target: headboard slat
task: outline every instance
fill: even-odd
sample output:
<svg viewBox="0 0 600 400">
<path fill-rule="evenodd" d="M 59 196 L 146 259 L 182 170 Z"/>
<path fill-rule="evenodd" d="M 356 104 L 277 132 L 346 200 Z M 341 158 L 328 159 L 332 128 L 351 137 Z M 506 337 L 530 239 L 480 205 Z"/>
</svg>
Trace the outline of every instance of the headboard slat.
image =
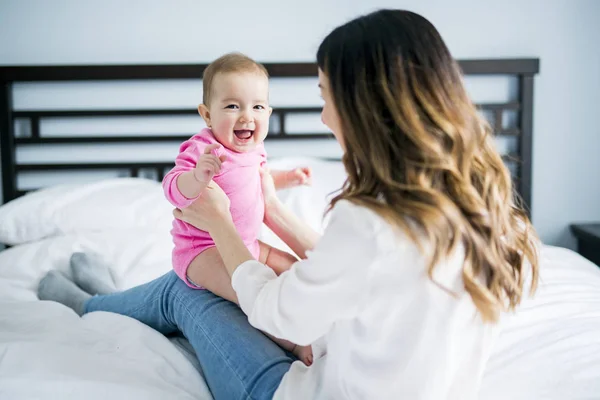
<svg viewBox="0 0 600 400">
<path fill-rule="evenodd" d="M 12 82 L 0 82 L 0 155 L 2 166 L 2 181 L 3 193 L 5 201 L 13 199 L 17 196 L 16 171 L 16 150 L 14 134 L 14 124 L 12 114 Z"/>
<path fill-rule="evenodd" d="M 78 65 L 56 66 L 9 66 L 0 68 L 1 75 L 0 80 L 28 82 L 37 81 L 66 81 L 89 80 L 120 80 L 143 79 L 192 79 L 201 78 L 207 64 L 192 64 L 166 65 Z M 482 60 L 458 60 L 459 65 L 464 74 L 471 75 L 507 75 L 534 74 L 539 71 L 539 59 L 484 59 Z M 314 77 L 317 73 L 317 67 L 315 63 L 263 63 L 271 77 Z"/>
<path fill-rule="evenodd" d="M 521 127 L 521 132 L 519 144 L 519 153 L 521 156 L 517 183 L 519 192 L 525 206 L 530 213 L 532 196 L 532 174 L 533 118 L 533 74 L 519 76 L 519 93 L 521 105 L 520 120 L 519 126 Z"/>
</svg>

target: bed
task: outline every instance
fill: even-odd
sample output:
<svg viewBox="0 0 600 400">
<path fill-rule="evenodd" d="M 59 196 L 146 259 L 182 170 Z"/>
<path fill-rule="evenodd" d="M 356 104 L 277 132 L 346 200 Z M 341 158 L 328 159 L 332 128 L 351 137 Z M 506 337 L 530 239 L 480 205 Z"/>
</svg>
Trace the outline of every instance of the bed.
<svg viewBox="0 0 600 400">
<path fill-rule="evenodd" d="M 0 399 L 54 398 L 59 399 L 212 399 L 194 355 L 181 337 L 166 337 L 129 318 L 107 313 L 93 313 L 80 318 L 61 304 L 39 301 L 36 296 L 37 283 L 48 270 L 55 269 L 68 273 L 70 256 L 77 251 L 100 254 L 108 264 L 120 290 L 151 280 L 170 269 L 170 237 L 171 211 L 158 182 L 170 167 L 179 143 L 203 126 L 194 109 L 200 96 L 202 65 L 117 65 L 109 66 L 24 66 L 0 67 L 0 140 L 3 204 L 0 208 L 0 241 L 10 246 L 0 253 Z M 535 298 L 526 300 L 518 313 L 503 318 L 503 332 L 490 359 L 482 383 L 480 399 L 600 399 L 600 269 L 570 250 L 543 246 L 540 288 Z M 328 221 L 322 217 L 328 199 L 345 179 L 338 146 L 319 121 L 315 65 L 310 63 L 265 64 L 272 78 L 271 99 L 274 109 L 267 145 L 271 168 L 289 168 L 305 164 L 314 170 L 314 185 L 280 192 L 282 201 L 314 228 L 321 231 Z M 538 59 L 505 59 L 497 60 L 460 60 L 460 64 L 480 109 L 494 127 L 503 156 L 513 174 L 517 191 L 529 211 L 531 202 L 532 125 L 534 80 L 539 68 Z M 261 238 L 274 246 L 286 247 L 265 227 Z"/>
</svg>

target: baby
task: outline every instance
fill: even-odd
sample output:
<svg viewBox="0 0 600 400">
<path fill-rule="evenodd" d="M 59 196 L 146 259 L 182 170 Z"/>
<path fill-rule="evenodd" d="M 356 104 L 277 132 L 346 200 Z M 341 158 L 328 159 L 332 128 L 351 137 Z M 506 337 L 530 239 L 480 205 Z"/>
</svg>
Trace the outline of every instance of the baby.
<svg viewBox="0 0 600 400">
<path fill-rule="evenodd" d="M 182 144 L 173 169 L 166 175 L 162 183 L 166 197 L 176 208 L 185 208 L 198 199 L 201 193 L 212 180 L 220 186 L 230 199 L 230 209 L 236 228 L 253 257 L 271 268 L 279 275 L 297 261 L 295 256 L 269 246 L 259 241 L 258 237 L 264 217 L 264 206 L 259 169 L 266 163 L 266 153 L 263 142 L 268 132 L 269 120 L 272 110 L 268 101 L 269 84 L 267 71 L 263 66 L 242 54 L 233 53 L 222 56 L 207 67 L 203 76 L 203 103 L 197 108 L 208 127 Z M 209 233 L 198 229 L 182 221 L 174 219 L 172 232 L 174 247 L 172 258 L 174 271 L 190 288 L 203 289 L 201 282 L 206 278 L 202 273 L 203 267 L 211 263 L 219 263 L 225 271 L 222 260 Z M 298 168 L 291 171 L 271 171 L 277 190 L 310 183 L 311 171 L 307 168 Z M 292 352 L 307 365 L 312 364 L 312 351 L 310 346 L 298 346 L 286 341 L 273 338 L 283 349 Z M 231 288 L 222 288 L 229 300 L 235 300 L 235 294 Z"/>
</svg>

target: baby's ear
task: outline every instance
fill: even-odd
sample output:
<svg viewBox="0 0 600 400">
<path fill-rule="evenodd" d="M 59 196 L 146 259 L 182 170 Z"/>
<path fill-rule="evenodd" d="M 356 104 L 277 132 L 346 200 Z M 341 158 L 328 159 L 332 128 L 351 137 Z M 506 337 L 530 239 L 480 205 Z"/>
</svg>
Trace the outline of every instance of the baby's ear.
<svg viewBox="0 0 600 400">
<path fill-rule="evenodd" d="M 198 111 L 199 115 L 203 118 L 207 126 L 210 127 L 211 123 L 210 122 L 210 114 L 209 110 L 207 106 L 203 104 L 200 104 L 198 107 Z"/>
</svg>

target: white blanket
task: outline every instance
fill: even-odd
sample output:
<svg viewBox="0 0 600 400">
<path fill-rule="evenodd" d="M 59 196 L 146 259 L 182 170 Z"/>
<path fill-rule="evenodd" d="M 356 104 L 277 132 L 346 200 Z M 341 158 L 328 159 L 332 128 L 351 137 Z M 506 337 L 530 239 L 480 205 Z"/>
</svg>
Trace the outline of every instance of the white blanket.
<svg viewBox="0 0 600 400">
<path fill-rule="evenodd" d="M 159 243 L 166 238 L 152 235 L 142 238 L 134 234 L 114 232 L 109 235 L 104 233 L 61 237 L 15 247 L 0 253 L 0 399 L 158 399 L 212 399 L 201 374 L 195 369 L 193 363 L 164 336 L 135 320 L 110 313 L 93 313 L 80 318 L 71 310 L 57 303 L 38 301 L 35 294 L 37 283 L 47 270 L 56 269 L 68 272 L 68 256 L 75 250 L 104 250 L 111 260 L 119 260 L 113 272 L 120 286 L 141 283 L 168 270 L 168 236 L 161 252 Z M 118 253 L 118 240 L 130 243 L 128 250 Z"/>
<path fill-rule="evenodd" d="M 46 271 L 53 268 L 68 272 L 68 255 L 79 250 L 104 251 L 108 258 L 119 262 L 112 271 L 120 287 L 138 284 L 168 270 L 168 248 L 161 248 L 161 235 L 136 236 L 128 232 L 108 234 L 100 233 L 55 238 L 16 247 L 0 253 L 0 399 L 211 399 L 210 394 L 203 379 L 189 359 L 166 338 L 135 320 L 108 313 L 93 313 L 80 318 L 68 308 L 56 303 L 37 301 L 35 294 L 36 284 Z M 504 331 L 490 360 L 482 383 L 481 399 L 600 399 L 600 270 L 571 251 L 546 246 L 543 251 L 542 283 L 535 298 L 525 302 L 519 313 L 504 320 Z M 117 244 L 125 239 L 130 243 L 126 251 Z"/>
<path fill-rule="evenodd" d="M 572 251 L 545 245 L 541 253 L 541 268 L 539 288 L 534 298 L 525 300 L 516 314 L 506 317 L 503 323 L 503 331 L 487 366 L 480 395 L 480 399 L 491 400 L 522 399 L 582 400 L 600 399 L 600 268 Z"/>
</svg>

